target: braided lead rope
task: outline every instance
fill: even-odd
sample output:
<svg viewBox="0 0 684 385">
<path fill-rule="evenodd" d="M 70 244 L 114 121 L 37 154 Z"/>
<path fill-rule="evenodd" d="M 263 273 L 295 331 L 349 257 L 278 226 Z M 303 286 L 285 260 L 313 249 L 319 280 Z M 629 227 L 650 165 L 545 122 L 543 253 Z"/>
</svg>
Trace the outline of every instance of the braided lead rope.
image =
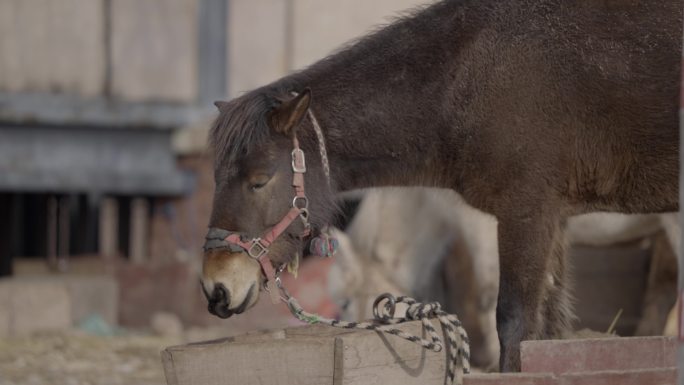
<svg viewBox="0 0 684 385">
<path fill-rule="evenodd" d="M 357 322 L 342 321 L 326 318 L 316 314 L 305 311 L 294 297 L 292 297 L 282 283 L 278 275 L 276 281 L 283 298 L 293 316 L 301 321 L 311 324 L 320 323 L 335 327 L 349 329 L 358 329 L 378 331 L 397 336 L 435 352 L 443 351 L 443 342 L 430 321 L 430 317 L 438 319 L 446 336 L 447 342 L 447 364 L 445 380 L 445 384 L 462 384 L 462 377 L 458 373 L 468 374 L 470 370 L 470 350 L 468 336 L 460 321 L 456 316 L 446 313 L 437 302 L 423 304 L 410 297 L 402 296 L 395 298 L 390 294 L 382 294 L 375 301 L 373 310 L 375 319 L 373 321 Z M 392 327 L 390 326 L 413 320 L 421 320 L 424 330 L 430 335 L 430 340 L 422 338 Z M 402 303 L 408 306 L 405 317 L 394 318 L 395 307 L 397 303 Z M 380 306 L 384 299 L 384 305 Z"/>
<path fill-rule="evenodd" d="M 312 124 L 318 141 L 319 147 L 319 153 L 321 157 L 322 164 L 323 170 L 328 184 L 330 187 L 330 171 L 329 162 L 327 154 L 325 138 L 319 123 L 310 107 L 307 112 L 310 120 Z M 291 93 L 294 97 L 298 96 L 298 92 L 292 91 Z"/>
<path fill-rule="evenodd" d="M 321 157 L 323 169 L 327 181 L 330 186 L 330 170 L 325 140 L 322 130 L 316 118 L 311 109 L 308 110 L 308 115 L 311 121 L 316 135 L 319 143 L 319 153 Z"/>
</svg>

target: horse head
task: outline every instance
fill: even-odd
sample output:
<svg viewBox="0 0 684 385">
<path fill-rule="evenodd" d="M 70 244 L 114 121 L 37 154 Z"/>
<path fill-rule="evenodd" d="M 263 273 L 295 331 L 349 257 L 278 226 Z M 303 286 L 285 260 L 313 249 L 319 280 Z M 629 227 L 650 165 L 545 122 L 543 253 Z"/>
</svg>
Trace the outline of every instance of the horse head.
<svg viewBox="0 0 684 385">
<path fill-rule="evenodd" d="M 311 104 L 311 94 L 308 89 L 293 97 L 287 93 L 280 95 L 256 91 L 230 102 L 217 102 L 219 116 L 211 132 L 211 140 L 215 155 L 215 191 L 209 229 L 204 248 L 202 286 L 209 303 L 209 311 L 222 318 L 241 313 L 254 305 L 258 300 L 260 289 L 268 278 L 273 279 L 273 267 L 280 269 L 303 249 L 305 236 L 309 234 L 311 224 L 316 225 L 324 219 L 321 212 L 330 193 L 322 167 L 313 167 L 305 162 L 303 147 L 299 147 L 299 136 L 304 144 L 316 145 L 315 136 L 299 133 Z M 307 189 L 304 190 L 304 173 L 306 173 Z"/>
</svg>

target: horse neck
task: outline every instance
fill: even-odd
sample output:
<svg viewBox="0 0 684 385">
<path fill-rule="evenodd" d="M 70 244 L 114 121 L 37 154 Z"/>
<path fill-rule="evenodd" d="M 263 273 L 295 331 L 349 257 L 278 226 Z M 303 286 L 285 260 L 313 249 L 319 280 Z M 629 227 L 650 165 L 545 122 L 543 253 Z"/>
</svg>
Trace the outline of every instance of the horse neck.
<svg viewBox="0 0 684 385">
<path fill-rule="evenodd" d="M 453 187 L 452 170 L 454 144 L 453 127 L 458 124 L 453 119 L 454 115 L 444 111 L 447 99 L 453 97 L 445 84 L 449 78 L 458 49 L 454 42 L 461 32 L 452 19 L 455 13 L 464 11 L 453 6 L 451 2 L 443 2 L 424 11 L 417 17 L 405 20 L 386 29 L 286 80 L 291 85 L 297 88 L 311 87 L 313 97 L 312 110 L 319 121 L 326 137 L 332 177 L 338 190 L 383 186 L 426 186 Z M 455 39 L 444 39 L 444 33 L 448 33 Z"/>
<path fill-rule="evenodd" d="M 328 139 L 328 150 L 332 178 L 337 189 L 343 191 L 360 188 L 392 186 L 409 186 L 450 187 L 450 182 L 445 176 L 445 163 L 440 162 L 442 152 L 439 148 L 439 127 L 428 122 L 421 128 L 425 130 L 418 135 L 410 134 L 410 126 L 403 126 L 402 119 L 388 119 L 375 125 L 365 124 L 353 125 L 341 120 L 340 125 L 331 124 Z M 342 134 L 333 134 L 338 131 Z"/>
</svg>

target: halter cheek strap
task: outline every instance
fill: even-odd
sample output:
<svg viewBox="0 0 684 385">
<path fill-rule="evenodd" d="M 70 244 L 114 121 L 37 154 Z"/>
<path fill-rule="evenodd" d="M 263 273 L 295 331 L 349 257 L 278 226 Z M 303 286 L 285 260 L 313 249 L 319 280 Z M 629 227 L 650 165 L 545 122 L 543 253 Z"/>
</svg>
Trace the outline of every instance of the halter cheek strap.
<svg viewBox="0 0 684 385">
<path fill-rule="evenodd" d="M 226 232 L 226 236 L 222 240 L 229 245 L 236 246 L 243 251 L 247 252 L 249 256 L 257 260 L 260 264 L 263 272 L 269 282 L 274 282 L 275 278 L 275 271 L 268 257 L 266 256 L 272 243 L 286 231 L 289 227 L 297 218 L 301 219 L 304 225 L 304 231 L 299 235 L 303 238 L 310 235 L 310 225 L 308 221 L 308 200 L 305 193 L 304 178 L 304 174 L 306 171 L 306 165 L 304 152 L 300 148 L 298 140 L 295 136 L 293 140 L 292 163 L 293 179 L 292 184 L 295 194 L 291 204 L 291 208 L 279 222 L 268 230 L 260 237 L 253 238 L 245 242 L 240 234 L 233 232 Z M 277 290 L 268 290 L 271 292 L 277 292 Z M 235 246 L 230 248 L 234 250 Z"/>
<path fill-rule="evenodd" d="M 218 248 L 227 248 L 232 252 L 245 252 L 260 263 L 262 271 L 267 278 L 268 288 L 274 302 L 279 300 L 275 283 L 276 272 L 267 256 L 270 246 L 278 237 L 282 235 L 297 218 L 301 219 L 304 225 L 304 231 L 300 234 L 301 238 L 309 237 L 311 230 L 309 222 L 308 199 L 305 193 L 304 175 L 307 171 L 304 152 L 300 147 L 298 139 L 294 135 L 293 140 L 293 149 L 291 155 L 291 166 L 293 173 L 292 186 L 295 192 L 290 209 L 278 223 L 264 232 L 262 236 L 248 240 L 238 233 L 217 228 L 211 228 L 206 238 L 205 251 Z M 324 137 L 321 128 L 311 110 L 308 110 L 308 116 L 311 121 L 319 143 L 319 149 L 324 173 L 330 185 L 330 173 Z M 329 251 L 320 256 L 331 256 L 338 245 L 329 242 Z"/>
</svg>

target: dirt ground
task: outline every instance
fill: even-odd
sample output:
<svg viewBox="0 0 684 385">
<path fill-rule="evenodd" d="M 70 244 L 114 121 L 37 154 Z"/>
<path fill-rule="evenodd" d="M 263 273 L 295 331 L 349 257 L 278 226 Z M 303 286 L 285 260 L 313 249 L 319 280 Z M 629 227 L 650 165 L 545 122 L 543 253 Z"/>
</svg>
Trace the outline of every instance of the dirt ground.
<svg viewBox="0 0 684 385">
<path fill-rule="evenodd" d="M 166 384 L 160 359 L 160 352 L 164 347 L 184 342 L 178 337 L 160 337 L 148 335 L 130 335 L 111 337 L 96 336 L 77 331 L 49 333 L 19 338 L 0 339 L 0 385 L 161 385 Z"/>
<path fill-rule="evenodd" d="M 226 328 L 190 328 L 177 335 L 160 336 L 154 335 L 150 332 L 127 332 L 114 336 L 98 336 L 76 329 L 67 331 L 43 333 L 22 337 L 0 338 L 0 385 L 166 385 L 160 356 L 160 352 L 167 347 L 195 341 L 205 341 L 227 336 Z"/>
</svg>

